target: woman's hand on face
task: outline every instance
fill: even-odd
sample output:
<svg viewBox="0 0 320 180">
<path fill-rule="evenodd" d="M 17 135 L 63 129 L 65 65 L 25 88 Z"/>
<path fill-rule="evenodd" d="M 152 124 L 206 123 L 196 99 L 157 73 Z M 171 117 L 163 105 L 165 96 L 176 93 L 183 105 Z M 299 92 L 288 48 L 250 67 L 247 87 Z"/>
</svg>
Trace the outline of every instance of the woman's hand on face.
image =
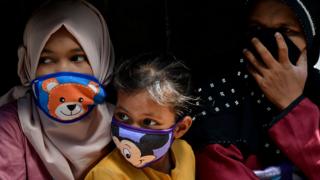
<svg viewBox="0 0 320 180">
<path fill-rule="evenodd" d="M 275 36 L 277 42 L 278 48 L 278 60 L 275 59 L 268 50 L 257 38 L 253 38 L 252 42 L 257 51 L 260 56 L 263 63 L 259 62 L 252 52 L 246 49 L 243 52 L 246 58 L 250 63 L 248 70 L 255 79 L 257 83 L 264 93 L 269 100 L 276 106 L 280 109 L 284 109 L 297 98 L 303 93 L 304 88 L 307 77 L 307 59 L 306 50 L 304 49 L 301 54 L 298 60 L 296 65 L 294 65 L 290 62 L 288 54 L 288 49 L 284 39 L 280 33 L 276 33 Z"/>
</svg>

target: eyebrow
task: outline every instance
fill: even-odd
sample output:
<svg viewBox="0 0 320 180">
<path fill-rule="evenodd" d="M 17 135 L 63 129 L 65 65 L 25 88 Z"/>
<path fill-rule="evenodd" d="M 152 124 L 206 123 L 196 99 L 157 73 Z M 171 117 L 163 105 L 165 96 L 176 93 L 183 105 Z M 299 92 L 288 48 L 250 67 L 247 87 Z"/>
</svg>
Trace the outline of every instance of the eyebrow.
<svg viewBox="0 0 320 180">
<path fill-rule="evenodd" d="M 279 24 L 279 27 L 293 28 L 302 29 L 300 24 L 296 24 L 293 22 L 289 22 L 287 23 L 283 23 Z"/>
<path fill-rule="evenodd" d="M 85 52 L 80 48 L 75 48 L 70 51 L 72 52 Z"/>
<path fill-rule="evenodd" d="M 118 106 L 117 108 L 122 110 L 126 112 L 127 113 L 129 113 L 129 111 L 123 107 L 122 106 Z"/>
<path fill-rule="evenodd" d="M 300 26 L 299 22 L 298 24 L 292 21 L 287 21 L 284 23 L 276 24 L 280 27 L 295 27 Z M 268 28 L 263 24 L 262 24 L 257 20 L 254 18 L 250 19 L 249 18 L 248 24 L 250 25 L 254 24 L 252 25 L 259 25 L 263 27 L 264 28 Z"/>
<path fill-rule="evenodd" d="M 41 53 L 41 54 L 44 53 L 52 53 L 54 52 L 48 49 L 44 48 Z"/>
<path fill-rule="evenodd" d="M 151 119 L 158 122 L 160 121 L 158 119 L 157 121 L 158 117 L 154 117 L 157 116 L 152 112 L 150 113 L 143 113 L 144 116 L 153 117 L 148 119 Z M 127 114 L 131 119 L 131 116 L 129 116 L 130 112 L 128 110 L 121 106 L 118 106 L 117 108 L 125 112 L 126 114 L 127 112 Z"/>
</svg>

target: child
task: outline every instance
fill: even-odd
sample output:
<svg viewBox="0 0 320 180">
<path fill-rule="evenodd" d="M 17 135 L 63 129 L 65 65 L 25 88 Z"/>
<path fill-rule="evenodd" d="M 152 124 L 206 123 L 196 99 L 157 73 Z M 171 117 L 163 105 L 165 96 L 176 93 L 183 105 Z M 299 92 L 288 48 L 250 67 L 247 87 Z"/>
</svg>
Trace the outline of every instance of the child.
<svg viewBox="0 0 320 180">
<path fill-rule="evenodd" d="M 247 12 L 246 24 L 248 28 L 248 39 L 252 47 L 248 46 L 244 51 L 244 58 L 240 59 L 241 67 L 249 65 L 249 71 L 240 68 L 235 71 L 230 72 L 228 77 L 224 77 L 218 81 L 211 81 L 201 88 L 199 92 L 202 98 L 206 101 L 201 109 L 201 113 L 194 122 L 193 127 L 197 127 L 189 137 L 194 138 L 193 142 L 199 146 L 196 152 L 198 179 L 294 179 L 298 176 L 313 179 L 319 179 L 319 150 L 320 146 L 318 109 L 314 103 L 319 103 L 319 73 L 313 66 L 319 58 L 319 1 L 289 0 L 246 0 L 245 4 Z M 253 75 L 253 79 L 250 79 L 249 72 Z"/>
<path fill-rule="evenodd" d="M 192 123 L 191 117 L 187 115 L 188 111 L 193 99 L 190 95 L 190 76 L 189 71 L 185 65 L 170 56 L 158 56 L 151 54 L 145 54 L 126 61 L 122 64 L 116 72 L 114 83 L 117 91 L 117 102 L 112 123 L 112 138 L 117 148 L 104 158 L 97 166 L 92 169 L 86 177 L 87 180 L 94 179 L 183 179 L 195 179 L 195 164 L 193 152 L 190 146 L 185 141 L 177 139 L 186 133 Z"/>
<path fill-rule="evenodd" d="M 112 48 L 107 27 L 103 18 L 96 8 L 84 1 L 50 1 L 35 12 L 27 24 L 24 34 L 23 44 L 19 49 L 18 73 L 23 85 L 14 88 L 0 100 L 1 104 L 6 104 L 0 108 L 0 179 L 82 179 L 92 165 L 105 155 L 106 146 L 111 140 L 110 134 L 106 129 L 110 128 L 113 107 L 104 101 L 105 93 L 103 89 L 109 82 L 114 62 Z"/>
</svg>

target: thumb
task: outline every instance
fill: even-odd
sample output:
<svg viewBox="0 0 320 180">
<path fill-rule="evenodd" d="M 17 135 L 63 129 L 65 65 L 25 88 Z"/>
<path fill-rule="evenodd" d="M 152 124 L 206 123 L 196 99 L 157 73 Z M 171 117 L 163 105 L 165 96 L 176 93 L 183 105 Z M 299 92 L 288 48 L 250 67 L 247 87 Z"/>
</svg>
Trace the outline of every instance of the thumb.
<svg viewBox="0 0 320 180">
<path fill-rule="evenodd" d="M 296 64 L 297 66 L 302 67 L 307 67 L 307 53 L 306 49 L 303 49 L 303 50 Z"/>
</svg>

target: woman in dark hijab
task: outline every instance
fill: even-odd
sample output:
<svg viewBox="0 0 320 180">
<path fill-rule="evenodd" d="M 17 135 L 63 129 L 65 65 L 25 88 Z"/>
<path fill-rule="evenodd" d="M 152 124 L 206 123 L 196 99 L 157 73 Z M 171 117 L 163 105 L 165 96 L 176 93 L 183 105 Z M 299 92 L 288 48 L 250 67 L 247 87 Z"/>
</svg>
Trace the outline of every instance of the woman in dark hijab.
<svg viewBox="0 0 320 180">
<path fill-rule="evenodd" d="M 280 178 L 291 179 L 295 177 L 307 177 L 315 180 L 320 169 L 319 161 L 320 139 L 319 129 L 320 115 L 318 107 L 319 103 L 320 77 L 318 70 L 313 67 L 319 58 L 319 47 L 318 38 L 320 18 L 319 14 L 320 6 L 318 1 L 282 0 L 248 0 L 244 4 L 247 15 L 243 57 L 236 71 L 232 71 L 226 76 L 203 83 L 196 91 L 203 98 L 196 113 L 193 126 L 187 138 L 196 150 L 197 167 L 198 179 L 249 179 Z"/>
</svg>

